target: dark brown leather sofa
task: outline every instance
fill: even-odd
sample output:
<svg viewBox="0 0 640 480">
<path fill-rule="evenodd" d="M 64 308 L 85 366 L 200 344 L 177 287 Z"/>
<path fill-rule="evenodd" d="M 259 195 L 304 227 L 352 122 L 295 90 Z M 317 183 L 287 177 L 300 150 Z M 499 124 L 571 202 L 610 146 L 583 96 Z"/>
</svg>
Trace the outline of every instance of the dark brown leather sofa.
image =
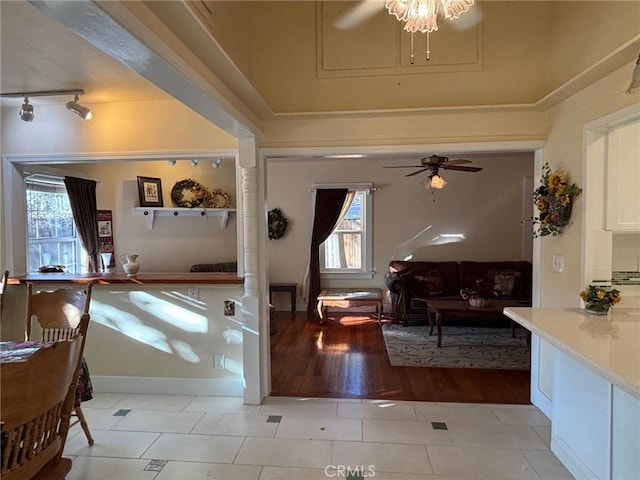
<svg viewBox="0 0 640 480">
<path fill-rule="evenodd" d="M 390 293 L 391 304 L 396 320 L 403 323 L 414 322 L 424 323 L 428 321 L 425 299 L 433 298 L 448 299 L 460 299 L 460 289 L 474 289 L 478 280 L 483 279 L 488 281 L 496 298 L 507 300 L 516 300 L 531 303 L 532 279 L 532 264 L 527 261 L 488 261 L 484 262 L 470 261 L 390 261 L 389 271 L 385 276 L 385 281 Z"/>
</svg>

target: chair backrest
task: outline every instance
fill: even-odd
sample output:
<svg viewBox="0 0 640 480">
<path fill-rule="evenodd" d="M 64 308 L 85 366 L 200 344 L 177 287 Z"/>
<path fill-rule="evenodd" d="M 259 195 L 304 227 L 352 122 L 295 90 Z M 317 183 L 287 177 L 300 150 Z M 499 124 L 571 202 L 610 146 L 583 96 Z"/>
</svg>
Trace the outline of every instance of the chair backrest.
<svg viewBox="0 0 640 480">
<path fill-rule="evenodd" d="M 9 272 L 8 270 L 4 271 L 4 272 L 0 281 L 0 313 L 1 313 L 4 307 L 6 292 L 8 282 Z"/>
<path fill-rule="evenodd" d="M 74 401 L 80 362 L 84 342 L 80 335 L 71 341 L 56 342 L 50 347 L 41 349 L 23 361 L 2 363 L 0 399 L 1 403 L 2 443 L 0 474 L 3 480 L 15 480 L 30 479 L 49 462 L 55 463 L 60 461 L 67 435 Z M 82 321 L 88 322 L 88 317 Z"/>
<path fill-rule="evenodd" d="M 58 289 L 51 292 L 44 292 L 34 293 L 32 284 L 28 284 L 27 301 L 27 316 L 25 330 L 25 339 L 50 341 L 67 340 L 80 333 L 86 338 L 86 331 L 80 331 L 81 319 L 84 314 L 88 314 L 92 290 L 92 284 L 88 285 L 86 291 L 67 288 Z M 41 332 L 40 338 L 33 338 L 35 330 L 34 326 L 36 322 Z"/>
</svg>

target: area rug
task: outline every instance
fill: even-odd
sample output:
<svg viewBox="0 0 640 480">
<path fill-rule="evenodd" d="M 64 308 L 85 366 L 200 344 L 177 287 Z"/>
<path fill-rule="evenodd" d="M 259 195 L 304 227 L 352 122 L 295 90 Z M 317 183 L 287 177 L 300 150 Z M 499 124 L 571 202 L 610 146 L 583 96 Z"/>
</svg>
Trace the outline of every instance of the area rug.
<svg viewBox="0 0 640 480">
<path fill-rule="evenodd" d="M 430 337 L 428 326 L 404 326 L 396 324 L 384 324 L 382 330 L 387 351 L 392 366 L 413 366 L 451 368 L 470 368 L 524 370 L 530 368 L 530 350 L 527 345 L 526 334 L 519 328 L 516 338 L 512 338 L 510 328 L 472 327 L 468 326 L 442 326 L 442 346 L 437 348 L 437 337 L 436 332 Z"/>
</svg>

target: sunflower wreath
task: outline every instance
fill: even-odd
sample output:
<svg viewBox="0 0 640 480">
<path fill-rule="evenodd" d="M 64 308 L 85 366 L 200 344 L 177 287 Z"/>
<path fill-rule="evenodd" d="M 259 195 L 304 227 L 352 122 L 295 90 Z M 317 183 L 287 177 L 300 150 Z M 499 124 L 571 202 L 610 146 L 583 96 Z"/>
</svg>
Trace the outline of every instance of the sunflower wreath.
<svg viewBox="0 0 640 480">
<path fill-rule="evenodd" d="M 174 204 L 179 207 L 194 208 L 201 205 L 205 200 L 207 196 L 207 189 L 195 180 L 189 178 L 177 182 L 173 187 L 171 191 L 171 198 Z"/>
<path fill-rule="evenodd" d="M 278 208 L 274 208 L 268 212 L 268 223 L 269 239 L 278 239 L 282 238 L 285 234 L 288 224 L 288 219 L 283 215 L 282 211 Z"/>
</svg>

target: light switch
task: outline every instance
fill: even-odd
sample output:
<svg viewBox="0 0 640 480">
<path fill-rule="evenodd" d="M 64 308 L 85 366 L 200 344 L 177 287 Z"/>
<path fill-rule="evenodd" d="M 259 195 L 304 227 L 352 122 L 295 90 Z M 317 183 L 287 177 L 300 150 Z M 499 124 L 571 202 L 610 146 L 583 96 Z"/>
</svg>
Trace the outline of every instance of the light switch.
<svg viewBox="0 0 640 480">
<path fill-rule="evenodd" d="M 559 273 L 563 273 L 564 271 L 564 263 L 565 257 L 562 255 L 557 255 L 553 254 L 552 259 L 553 271 Z"/>
</svg>

